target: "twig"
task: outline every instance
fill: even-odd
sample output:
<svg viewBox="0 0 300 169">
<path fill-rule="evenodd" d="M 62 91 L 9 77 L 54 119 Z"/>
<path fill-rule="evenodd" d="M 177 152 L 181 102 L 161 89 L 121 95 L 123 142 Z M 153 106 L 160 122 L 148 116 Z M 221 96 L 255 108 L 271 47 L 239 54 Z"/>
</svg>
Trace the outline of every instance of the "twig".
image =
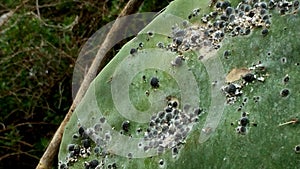
<svg viewBox="0 0 300 169">
<path fill-rule="evenodd" d="M 39 8 L 39 5 L 38 0 L 36 0 L 36 7 L 38 18 L 41 19 Z"/>
<path fill-rule="evenodd" d="M 57 154 L 62 137 L 64 130 L 64 129 L 76 107 L 83 97 L 91 82 L 95 77 L 97 73 L 100 63 L 101 65 L 101 59 L 102 61 L 105 56 L 106 52 L 109 48 L 108 47 L 112 44 L 111 40 L 115 32 L 121 29 L 123 27 L 122 26 L 119 22 L 119 18 L 123 16 L 131 14 L 137 11 L 140 5 L 142 4 L 143 0 L 129 0 L 129 1 L 124 8 L 120 14 L 107 35 L 98 52 L 87 74 L 84 79 L 68 112 L 64 119 L 55 133 L 51 141 L 39 162 L 39 163 L 36 168 L 37 169 L 46 169 L 51 168 L 53 162 L 55 157 Z"/>
<path fill-rule="evenodd" d="M 282 123 L 278 125 L 279 127 L 282 126 L 290 124 L 295 124 L 299 122 L 298 119 L 293 119 L 287 122 Z"/>
<path fill-rule="evenodd" d="M 18 5 L 15 9 L 11 10 L 5 14 L 4 13 L 1 17 L 0 15 L 0 27 L 4 25 L 13 15 L 13 14 L 25 4 L 30 0 L 24 0 L 26 1 L 22 2 L 22 4 Z"/>
</svg>

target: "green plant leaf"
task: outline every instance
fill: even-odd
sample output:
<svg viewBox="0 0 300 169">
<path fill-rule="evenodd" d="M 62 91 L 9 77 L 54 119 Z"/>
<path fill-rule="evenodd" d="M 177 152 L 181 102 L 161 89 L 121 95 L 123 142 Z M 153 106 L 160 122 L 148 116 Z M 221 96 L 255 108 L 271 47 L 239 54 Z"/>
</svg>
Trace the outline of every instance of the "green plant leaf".
<svg viewBox="0 0 300 169">
<path fill-rule="evenodd" d="M 245 2 L 231 1 L 232 9 L 227 2 L 217 2 L 208 7 L 210 2 L 177 0 L 173 2 L 132 40 L 126 44 L 91 84 L 85 96 L 76 109 L 65 131 L 59 154 L 60 165 L 68 163 L 72 168 L 83 168 L 84 164 L 92 168 L 92 160 L 98 159 L 100 165 L 108 168 L 115 165 L 119 168 L 239 168 L 296 168 L 299 163 L 298 149 L 293 149 L 299 144 L 298 125 L 299 88 L 297 76 L 300 67 L 299 52 L 300 37 L 296 27 L 300 23 L 296 1 L 290 2 L 277 2 L 274 8 L 271 2 Z M 74 150 L 66 151 L 69 144 L 81 145 L 81 151 L 85 134 L 92 141 L 90 155 L 75 156 L 77 161 L 72 163 Z M 229 84 L 225 82 L 226 75 L 238 68 L 248 69 L 250 73 Z M 84 128 L 84 133 L 76 139 L 71 138 L 74 134 L 78 134 L 79 127 Z M 172 110 L 171 117 L 166 115 Z M 93 152 L 96 147 L 99 153 Z M 163 132 L 167 126 L 167 134 Z M 172 105 L 176 101 L 178 105 Z"/>
</svg>

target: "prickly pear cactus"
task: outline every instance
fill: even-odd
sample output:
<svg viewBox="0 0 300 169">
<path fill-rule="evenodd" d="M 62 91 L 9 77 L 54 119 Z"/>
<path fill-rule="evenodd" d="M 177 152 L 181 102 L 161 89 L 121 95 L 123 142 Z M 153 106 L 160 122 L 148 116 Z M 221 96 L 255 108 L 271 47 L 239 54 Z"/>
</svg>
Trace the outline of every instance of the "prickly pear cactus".
<svg viewBox="0 0 300 169">
<path fill-rule="evenodd" d="M 300 68 L 300 36 L 299 29 L 300 21 L 298 12 L 299 1 L 272 0 L 268 1 L 249 0 L 239 1 L 234 0 L 230 1 L 175 0 L 131 41 L 126 44 L 91 84 L 84 98 L 78 106 L 65 130 L 59 154 L 59 168 L 144 168 L 148 169 L 159 168 L 181 169 L 208 168 L 299 168 L 300 139 L 298 122 L 300 99 L 300 80 L 296 78 Z"/>
</svg>

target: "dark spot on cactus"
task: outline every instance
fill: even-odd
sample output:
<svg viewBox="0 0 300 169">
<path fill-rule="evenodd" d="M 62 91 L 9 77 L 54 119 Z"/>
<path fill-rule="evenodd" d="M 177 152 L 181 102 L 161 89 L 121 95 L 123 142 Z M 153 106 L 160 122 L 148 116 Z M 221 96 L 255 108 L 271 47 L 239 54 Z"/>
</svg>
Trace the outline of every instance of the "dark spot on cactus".
<svg viewBox="0 0 300 169">
<path fill-rule="evenodd" d="M 157 77 L 152 77 L 150 83 L 150 85 L 154 88 L 158 88 L 159 86 L 159 81 Z"/>
<path fill-rule="evenodd" d="M 256 79 L 254 74 L 250 73 L 247 74 L 242 77 L 245 81 L 246 82 L 250 83 L 254 81 Z"/>
<path fill-rule="evenodd" d="M 295 153 L 298 153 L 296 154 L 300 153 L 300 145 L 296 145 L 294 149 Z"/>
<path fill-rule="evenodd" d="M 251 124 L 255 127 L 257 127 L 257 123 L 253 123 Z"/>
<path fill-rule="evenodd" d="M 130 123 L 127 119 L 127 121 L 124 121 L 122 124 L 122 129 L 126 132 L 128 132 L 130 127 Z"/>
<path fill-rule="evenodd" d="M 281 96 L 283 97 L 287 97 L 289 95 L 290 91 L 287 89 L 283 89 L 280 93 Z"/>
<path fill-rule="evenodd" d="M 137 49 L 133 48 L 130 50 L 130 54 L 133 55 L 137 52 Z"/>
</svg>

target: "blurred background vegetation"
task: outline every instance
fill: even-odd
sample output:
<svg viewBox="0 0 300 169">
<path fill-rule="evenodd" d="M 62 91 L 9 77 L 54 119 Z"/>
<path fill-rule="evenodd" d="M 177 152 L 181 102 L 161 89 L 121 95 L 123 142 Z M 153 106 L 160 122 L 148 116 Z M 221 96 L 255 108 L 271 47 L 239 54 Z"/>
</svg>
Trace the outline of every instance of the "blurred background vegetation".
<svg viewBox="0 0 300 169">
<path fill-rule="evenodd" d="M 88 0 L 40 0 L 40 1 L 5 0 L 0 2 L 0 15 L 3 21 L 4 16 L 10 15 L 9 19 L 0 25 L 0 140 L 0 168 L 35 168 L 39 160 L 57 128 L 67 112 L 72 102 L 72 94 L 71 83 L 73 70 L 76 59 L 82 47 L 89 37 L 104 25 L 116 18 L 128 0 L 102 0 L 98 1 Z M 138 12 L 158 12 L 169 4 L 171 0 L 145 0 Z M 110 52 L 112 56 L 122 45 L 123 42 L 114 47 Z"/>
</svg>

